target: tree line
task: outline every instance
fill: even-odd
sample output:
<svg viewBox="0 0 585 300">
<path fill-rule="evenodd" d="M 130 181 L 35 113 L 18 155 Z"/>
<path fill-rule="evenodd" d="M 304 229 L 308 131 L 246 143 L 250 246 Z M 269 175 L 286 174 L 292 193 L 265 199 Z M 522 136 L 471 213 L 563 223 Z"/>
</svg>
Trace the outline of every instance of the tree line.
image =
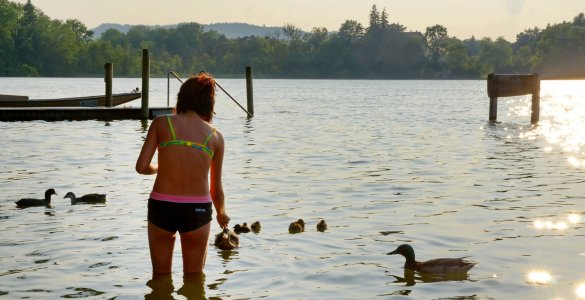
<svg viewBox="0 0 585 300">
<path fill-rule="evenodd" d="M 29 2 L 23 4 L 0 0 L 0 76 L 59 76 L 64 77 L 103 76 L 103 63 L 112 62 L 116 76 L 140 77 L 142 49 L 149 49 L 151 60 L 151 75 L 164 77 L 170 71 L 189 74 L 204 70 L 219 76 L 239 76 L 247 65 L 253 66 L 255 77 L 284 78 L 327 78 L 430 79 L 483 78 L 490 73 L 539 73 L 543 78 L 574 77 L 585 77 L 585 16 L 581 12 L 572 20 L 542 28 L 534 27 L 517 34 L 515 42 L 510 42 L 501 37 L 496 39 L 472 37 L 464 40 L 449 36 L 447 29 L 441 25 L 428 26 L 424 33 L 407 31 L 406 26 L 391 21 L 386 9 L 378 10 L 375 5 L 370 9 L 367 27 L 354 20 L 345 20 L 336 32 L 329 32 L 325 27 L 317 27 L 306 33 L 292 24 L 284 24 L 281 36 L 252 36 L 229 39 L 215 31 L 206 31 L 199 23 L 183 23 L 173 27 L 134 26 L 126 33 L 111 29 L 103 33 L 99 39 L 93 39 L 93 32 L 77 19 L 63 21 L 50 18 Z"/>
</svg>

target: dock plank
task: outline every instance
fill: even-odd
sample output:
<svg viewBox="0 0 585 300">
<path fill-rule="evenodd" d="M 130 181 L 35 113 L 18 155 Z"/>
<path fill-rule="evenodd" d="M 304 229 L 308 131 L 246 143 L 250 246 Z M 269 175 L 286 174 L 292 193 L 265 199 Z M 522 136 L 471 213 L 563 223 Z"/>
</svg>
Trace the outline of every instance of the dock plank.
<svg viewBox="0 0 585 300">
<path fill-rule="evenodd" d="M 56 107 L 52 108 L 41 107 L 37 108 L 0 108 L 0 121 L 27 121 L 40 120 L 51 121 L 74 120 L 107 120 L 141 119 L 141 108 L 127 108 L 105 107 Z M 169 107 L 163 107 L 161 108 L 149 108 L 149 114 L 148 118 L 152 119 L 159 115 L 172 113 L 173 108 Z"/>
</svg>

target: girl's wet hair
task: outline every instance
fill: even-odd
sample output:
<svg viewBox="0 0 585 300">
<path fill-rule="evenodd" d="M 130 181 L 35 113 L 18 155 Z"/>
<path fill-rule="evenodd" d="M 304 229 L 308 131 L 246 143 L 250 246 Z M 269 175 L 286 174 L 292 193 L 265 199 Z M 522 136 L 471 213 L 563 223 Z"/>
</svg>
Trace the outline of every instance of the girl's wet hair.
<svg viewBox="0 0 585 300">
<path fill-rule="evenodd" d="M 192 76 L 182 84 L 177 96 L 176 113 L 181 114 L 190 111 L 194 111 L 207 121 L 211 121 L 214 109 L 215 99 L 214 100 L 215 92 L 215 81 L 208 73 L 201 73 Z"/>
</svg>

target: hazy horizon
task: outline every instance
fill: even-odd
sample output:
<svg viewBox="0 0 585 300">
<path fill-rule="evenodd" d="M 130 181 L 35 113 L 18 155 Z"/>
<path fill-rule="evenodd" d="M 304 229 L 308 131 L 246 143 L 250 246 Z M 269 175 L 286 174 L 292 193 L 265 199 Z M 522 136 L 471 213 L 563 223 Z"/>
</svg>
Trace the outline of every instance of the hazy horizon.
<svg viewBox="0 0 585 300">
<path fill-rule="evenodd" d="M 424 32 L 428 26 L 439 24 L 447 28 L 449 35 L 460 39 L 489 37 L 494 39 L 502 36 L 510 41 L 514 41 L 517 34 L 526 29 L 536 27 L 544 28 L 549 24 L 554 24 L 572 20 L 578 14 L 585 11 L 585 6 L 581 0 L 563 0 L 555 2 L 544 0 L 496 0 L 491 3 L 476 1 L 450 0 L 435 1 L 429 0 L 413 0 L 407 1 L 389 0 L 341 1 L 327 0 L 315 1 L 301 0 L 279 3 L 273 0 L 251 0 L 244 3 L 225 0 L 217 0 L 212 4 L 202 6 L 187 0 L 177 0 L 173 6 L 167 2 L 127 0 L 123 2 L 112 0 L 103 0 L 98 2 L 86 0 L 31 0 L 32 4 L 41 10 L 52 19 L 78 19 L 89 28 L 94 28 L 104 23 L 112 23 L 134 25 L 166 25 L 187 22 L 195 22 L 203 24 L 220 23 L 244 23 L 267 27 L 291 24 L 309 32 L 313 27 L 325 27 L 330 31 L 337 31 L 344 20 L 356 20 L 366 27 L 372 5 L 376 5 L 379 11 L 386 9 L 391 23 L 399 23 L 407 27 L 407 31 L 417 31 Z M 10 0 L 25 4 L 27 0 Z"/>
</svg>

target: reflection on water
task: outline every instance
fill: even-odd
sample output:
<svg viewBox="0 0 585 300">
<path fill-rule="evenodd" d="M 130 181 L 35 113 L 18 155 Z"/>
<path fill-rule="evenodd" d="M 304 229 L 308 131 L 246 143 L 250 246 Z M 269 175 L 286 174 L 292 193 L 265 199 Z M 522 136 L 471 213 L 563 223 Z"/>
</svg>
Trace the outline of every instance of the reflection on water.
<svg viewBox="0 0 585 300">
<path fill-rule="evenodd" d="M 572 213 L 567 216 L 567 221 L 562 220 L 560 221 L 556 221 L 546 220 L 548 221 L 538 220 L 534 221 L 533 224 L 534 228 L 539 229 L 559 230 L 563 230 L 568 229 L 571 225 L 578 226 L 581 221 L 581 215 Z"/>
<path fill-rule="evenodd" d="M 570 223 L 575 224 L 579 224 L 581 221 L 581 215 L 577 214 L 570 214 L 568 218 Z"/>
<path fill-rule="evenodd" d="M 576 294 L 579 299 L 585 299 L 585 283 L 581 284 L 576 288 Z"/>
<path fill-rule="evenodd" d="M 448 274 L 430 273 L 418 273 L 411 270 L 405 269 L 402 277 L 395 275 L 390 275 L 395 278 L 394 283 L 405 283 L 406 286 L 413 286 L 417 283 L 433 283 L 445 281 L 460 281 L 469 280 L 469 275 L 466 273 L 452 273 Z"/>
<path fill-rule="evenodd" d="M 183 277 L 183 284 L 176 292 L 177 295 L 181 295 L 186 299 L 191 299 L 195 300 L 200 299 L 206 299 L 205 288 L 205 273 L 197 273 L 195 274 L 188 274 Z M 146 285 L 152 290 L 144 296 L 144 299 L 155 300 L 174 299 L 175 287 L 173 284 L 173 280 L 171 275 L 165 275 L 161 276 L 157 276 L 148 281 Z"/>
<path fill-rule="evenodd" d="M 540 110 L 541 116 L 536 130 L 528 131 L 520 135 L 521 138 L 534 139 L 540 136 L 544 138 L 550 146 L 545 147 L 545 151 L 553 151 L 553 149 L 564 152 L 570 165 L 576 168 L 585 168 L 585 86 L 585 82 L 581 81 L 572 82 L 570 81 L 545 81 L 541 89 L 541 106 Z M 522 111 L 530 108 L 526 101 L 520 101 L 515 105 L 511 105 L 511 114 L 520 115 L 529 114 L 530 111 L 524 112 Z"/>
<path fill-rule="evenodd" d="M 529 283 L 542 284 L 547 284 L 551 282 L 553 278 L 552 277 L 549 272 L 545 271 L 537 270 L 539 271 L 530 271 L 527 275 L 527 279 Z"/>
</svg>

